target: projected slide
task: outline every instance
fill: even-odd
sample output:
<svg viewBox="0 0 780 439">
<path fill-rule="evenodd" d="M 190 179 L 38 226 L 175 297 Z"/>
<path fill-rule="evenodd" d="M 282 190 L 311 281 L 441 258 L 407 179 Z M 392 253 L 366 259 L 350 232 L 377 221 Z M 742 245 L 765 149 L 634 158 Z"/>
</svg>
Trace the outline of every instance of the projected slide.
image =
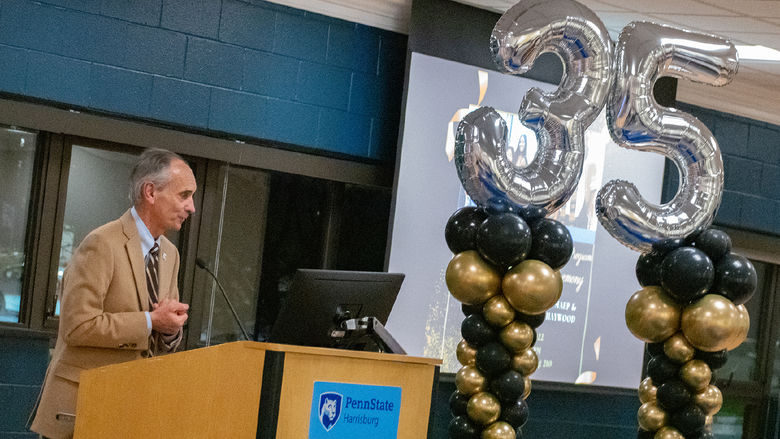
<svg viewBox="0 0 780 439">
<path fill-rule="evenodd" d="M 479 106 L 490 106 L 501 112 L 511 132 L 506 157 L 521 168 L 533 159 L 537 146 L 535 133 L 520 124 L 516 112 L 525 93 L 531 86 L 553 91 L 555 86 L 424 55 L 412 53 L 391 243 L 389 270 L 407 274 L 387 327 L 410 354 L 442 358 L 445 372 L 454 372 L 460 367 L 455 357 L 455 347 L 461 339 L 460 324 L 464 317 L 456 300 L 449 295 L 444 280 L 445 269 L 452 256 L 444 240 L 444 228 L 449 217 L 456 209 L 470 203 L 459 182 L 453 161 L 455 127 L 462 117 Z M 566 224 L 572 234 L 575 249 L 572 259 L 561 271 L 564 282 L 563 294 L 558 304 L 547 312 L 545 323 L 539 328 L 536 348 L 540 362 L 533 379 L 634 388 L 639 383 L 643 346 L 626 329 L 623 316 L 625 304 L 630 295 L 640 288 L 633 274 L 637 254 L 619 244 L 599 225 L 595 213 L 595 194 L 606 181 L 617 178 L 631 179 L 651 202 L 659 203 L 663 170 L 663 158 L 656 154 L 632 152 L 619 148 L 610 141 L 603 114 L 586 133 L 586 157 L 578 189 L 567 204 L 554 214 L 554 218 Z"/>
</svg>

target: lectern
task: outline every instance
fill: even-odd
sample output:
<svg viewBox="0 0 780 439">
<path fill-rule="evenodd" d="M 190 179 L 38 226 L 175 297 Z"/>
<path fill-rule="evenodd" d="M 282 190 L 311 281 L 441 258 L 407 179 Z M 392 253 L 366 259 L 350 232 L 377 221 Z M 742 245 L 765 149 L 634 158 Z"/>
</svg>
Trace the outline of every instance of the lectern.
<svg viewBox="0 0 780 439">
<path fill-rule="evenodd" d="M 371 437 L 426 438 L 431 424 L 431 401 L 441 360 L 399 355 L 241 341 L 83 371 L 80 381 L 76 418 L 75 435 L 76 439 L 116 437 L 139 438 L 276 438 L 285 439 Z"/>
</svg>

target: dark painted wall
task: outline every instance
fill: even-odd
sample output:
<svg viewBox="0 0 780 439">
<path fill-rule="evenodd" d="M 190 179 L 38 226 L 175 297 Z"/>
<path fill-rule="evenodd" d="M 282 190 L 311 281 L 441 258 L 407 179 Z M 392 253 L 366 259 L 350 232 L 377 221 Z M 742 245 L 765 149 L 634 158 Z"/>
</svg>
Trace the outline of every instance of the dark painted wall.
<svg viewBox="0 0 780 439">
<path fill-rule="evenodd" d="M 498 70 L 490 57 L 489 44 L 490 33 L 501 15 L 448 0 L 413 0 L 408 46 L 410 51 L 438 57 L 493 70 Z M 555 54 L 544 54 L 535 63 L 532 69 L 522 76 L 541 81 L 558 84 L 563 71 L 561 62 Z"/>
</svg>

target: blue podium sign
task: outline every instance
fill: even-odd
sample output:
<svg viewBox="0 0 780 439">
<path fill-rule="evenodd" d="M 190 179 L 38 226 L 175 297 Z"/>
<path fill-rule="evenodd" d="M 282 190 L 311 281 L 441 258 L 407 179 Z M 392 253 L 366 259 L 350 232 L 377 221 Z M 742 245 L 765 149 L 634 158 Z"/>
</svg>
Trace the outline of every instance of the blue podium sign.
<svg viewBox="0 0 780 439">
<path fill-rule="evenodd" d="M 309 426 L 309 439 L 355 438 L 370 437 L 374 439 L 395 439 L 397 434 L 402 391 L 400 387 L 365 385 L 318 381 L 314 383 Z"/>
</svg>

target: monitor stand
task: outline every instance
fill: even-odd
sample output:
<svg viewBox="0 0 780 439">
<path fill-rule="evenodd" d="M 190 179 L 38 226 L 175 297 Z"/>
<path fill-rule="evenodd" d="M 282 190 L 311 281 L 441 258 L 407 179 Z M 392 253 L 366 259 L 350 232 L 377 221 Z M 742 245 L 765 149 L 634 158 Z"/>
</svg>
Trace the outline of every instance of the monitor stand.
<svg viewBox="0 0 780 439">
<path fill-rule="evenodd" d="M 337 318 L 337 326 L 332 330 L 330 335 L 336 346 L 341 346 L 348 345 L 355 341 L 368 336 L 379 348 L 381 352 L 400 354 L 406 354 L 406 352 L 381 323 L 376 317 L 363 317 L 361 318 Z"/>
</svg>

